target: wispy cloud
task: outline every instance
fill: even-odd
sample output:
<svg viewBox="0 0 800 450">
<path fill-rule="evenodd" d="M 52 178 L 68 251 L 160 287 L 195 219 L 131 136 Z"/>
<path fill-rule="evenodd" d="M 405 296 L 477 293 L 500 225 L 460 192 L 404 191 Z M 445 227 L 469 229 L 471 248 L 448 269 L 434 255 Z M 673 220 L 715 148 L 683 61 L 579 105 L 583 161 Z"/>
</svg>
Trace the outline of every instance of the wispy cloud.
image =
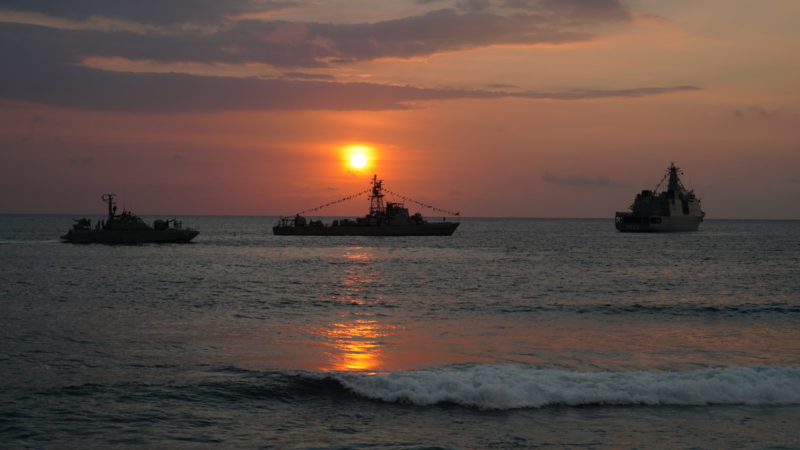
<svg viewBox="0 0 800 450">
<path fill-rule="evenodd" d="M 626 188 L 629 186 L 622 182 L 616 181 L 604 176 L 588 177 L 577 175 L 558 176 L 545 172 L 542 176 L 542 180 L 549 183 L 563 185 L 583 187 L 606 188 Z"/>
<path fill-rule="evenodd" d="M 778 112 L 774 110 L 768 110 L 761 106 L 757 105 L 753 105 L 743 109 L 736 109 L 734 112 L 734 117 L 741 118 L 749 116 L 754 116 L 764 118 L 769 118 L 777 116 Z"/>
<path fill-rule="evenodd" d="M 456 89 L 434 89 L 365 83 L 339 83 L 313 80 L 216 77 L 169 73 L 145 73 L 113 72 L 79 66 L 61 64 L 50 61 L 25 61 L 19 58 L 20 63 L 0 73 L 0 97 L 14 100 L 91 110 L 146 112 L 202 112 L 226 110 L 373 110 L 406 109 L 409 102 L 455 99 L 483 99 L 515 97 L 519 98 L 571 100 L 642 96 L 697 89 L 689 86 L 646 88 L 604 91 L 600 90 L 539 93 Z"/>
<path fill-rule="evenodd" d="M 683 86 L 651 87 L 646 87 L 625 89 L 603 90 L 576 90 L 549 92 L 526 92 L 515 95 L 523 98 L 540 99 L 579 100 L 611 98 L 640 97 L 682 91 L 695 91 L 703 88 L 697 86 L 681 85 Z"/>
<path fill-rule="evenodd" d="M 334 81 L 335 79 L 334 75 L 327 74 L 306 73 L 300 72 L 287 72 L 282 74 L 282 77 L 286 79 L 305 80 L 311 80 Z"/>
</svg>

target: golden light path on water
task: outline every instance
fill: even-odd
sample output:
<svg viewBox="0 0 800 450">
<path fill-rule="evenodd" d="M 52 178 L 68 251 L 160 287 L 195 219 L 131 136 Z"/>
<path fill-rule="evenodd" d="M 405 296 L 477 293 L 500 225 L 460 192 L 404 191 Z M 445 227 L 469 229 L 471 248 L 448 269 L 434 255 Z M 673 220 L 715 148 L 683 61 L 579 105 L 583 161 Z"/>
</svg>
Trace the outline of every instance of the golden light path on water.
<svg viewBox="0 0 800 450">
<path fill-rule="evenodd" d="M 381 347 L 378 340 L 389 334 L 390 329 L 381 327 L 376 320 L 368 319 L 358 319 L 334 323 L 327 327 L 321 328 L 318 332 L 328 339 L 327 343 L 335 350 L 327 353 L 330 359 L 331 370 L 373 370 L 381 366 Z M 344 276 L 340 284 L 344 291 L 343 300 L 354 305 L 361 305 L 365 302 L 362 295 L 363 286 L 373 281 L 375 275 L 373 271 L 369 269 L 369 264 L 375 257 L 362 247 L 351 247 L 345 251 L 343 258 L 348 267 L 344 272 Z M 332 300 L 337 300 L 339 296 L 333 296 Z"/>
<path fill-rule="evenodd" d="M 298 288 L 297 294 L 286 298 L 286 317 L 276 322 L 268 312 L 263 318 L 228 329 L 224 323 L 201 333 L 211 339 L 209 347 L 225 349 L 219 357 L 238 367 L 265 370 L 277 368 L 296 370 L 345 371 L 377 373 L 461 364 L 502 363 L 521 364 L 544 368 L 568 368 L 572 370 L 691 370 L 717 366 L 775 364 L 791 365 L 796 360 L 797 348 L 786 336 L 786 327 L 774 329 L 769 323 L 740 322 L 735 318 L 719 322 L 702 315 L 697 317 L 642 313 L 638 314 L 606 315 L 598 322 L 596 314 L 585 314 L 580 307 L 553 311 L 552 305 L 537 312 L 533 301 L 531 310 L 499 315 L 480 315 L 473 311 L 483 307 L 464 297 L 469 291 L 455 291 L 428 296 L 413 288 L 413 284 L 427 279 L 423 273 L 411 270 L 400 280 L 395 266 L 414 258 L 416 249 L 400 250 L 366 246 L 346 246 L 299 250 L 302 261 L 324 261 L 309 287 Z M 442 258 L 452 258 L 452 253 L 442 250 Z M 485 302 L 497 302 L 488 293 Z"/>
<path fill-rule="evenodd" d="M 349 323 L 335 323 L 321 331 L 328 340 L 328 344 L 334 351 L 326 352 L 330 359 L 330 370 L 341 371 L 363 371 L 380 369 L 382 362 L 381 344 L 377 340 L 388 335 L 391 330 L 383 327 L 375 320 L 357 320 Z"/>
</svg>

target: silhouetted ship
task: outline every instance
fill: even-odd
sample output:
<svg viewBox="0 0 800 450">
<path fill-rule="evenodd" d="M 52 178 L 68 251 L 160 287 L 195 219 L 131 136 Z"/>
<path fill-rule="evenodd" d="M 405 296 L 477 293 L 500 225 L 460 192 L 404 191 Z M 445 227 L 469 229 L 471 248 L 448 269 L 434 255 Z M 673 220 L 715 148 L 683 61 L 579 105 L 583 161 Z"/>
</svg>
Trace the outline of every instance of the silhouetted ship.
<svg viewBox="0 0 800 450">
<path fill-rule="evenodd" d="M 694 192 L 685 188 L 678 177 L 679 168 L 672 163 L 665 175 L 653 191 L 645 190 L 638 194 L 630 208 L 632 212 L 617 212 L 615 219 L 616 228 L 620 231 L 627 232 L 663 232 L 696 231 L 706 214 L 701 210 L 700 200 L 695 196 Z M 667 191 L 658 192 L 659 188 L 668 177 Z"/>
<path fill-rule="evenodd" d="M 459 222 L 429 222 L 423 218 L 420 212 L 410 216 L 408 210 L 401 202 L 383 202 L 383 180 L 378 180 L 376 174 L 372 181 L 369 212 L 366 216 L 353 219 L 334 220 L 329 224 L 324 224 L 321 220 L 309 221 L 299 213 L 294 216 L 281 217 L 279 223 L 273 227 L 273 234 L 278 235 L 342 236 L 451 236 L 458 226 Z M 349 197 L 314 209 L 314 210 L 355 197 L 371 191 L 367 190 Z M 436 210 L 454 215 L 458 214 L 431 207 L 411 199 L 407 199 Z"/>
<path fill-rule="evenodd" d="M 155 220 L 154 225 L 151 227 L 140 218 L 129 211 L 123 210 L 121 214 L 116 214 L 117 208 L 114 199 L 115 194 L 106 194 L 101 197 L 108 205 L 108 215 L 106 220 L 99 220 L 92 226 L 91 220 L 86 218 L 74 219 L 75 223 L 67 233 L 61 237 L 64 241 L 74 243 L 129 244 L 154 243 L 189 243 L 199 232 L 191 228 L 182 228 L 182 223 L 173 219 L 165 220 Z"/>
</svg>

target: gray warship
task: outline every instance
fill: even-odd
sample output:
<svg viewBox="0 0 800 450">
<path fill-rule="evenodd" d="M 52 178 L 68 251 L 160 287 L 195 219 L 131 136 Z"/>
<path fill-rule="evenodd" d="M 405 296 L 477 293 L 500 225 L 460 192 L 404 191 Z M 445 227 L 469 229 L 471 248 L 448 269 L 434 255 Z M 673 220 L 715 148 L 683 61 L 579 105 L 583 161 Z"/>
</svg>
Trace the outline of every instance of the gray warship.
<svg viewBox="0 0 800 450">
<path fill-rule="evenodd" d="M 384 202 L 384 195 L 383 180 L 378 180 L 376 174 L 372 180 L 370 189 L 334 202 L 312 209 L 312 211 L 371 192 L 369 213 L 365 216 L 354 219 L 346 219 L 334 220 L 329 224 L 325 224 L 320 220 L 313 220 L 309 221 L 299 213 L 294 216 L 283 216 L 273 228 L 273 234 L 278 235 L 326 236 L 451 236 L 460 222 L 430 222 L 424 219 L 419 212 L 409 216 L 409 212 L 402 202 Z M 402 198 L 438 211 L 457 216 L 458 214 L 430 206 L 387 190 L 385 190 Z"/>
<path fill-rule="evenodd" d="M 634 203 L 630 207 L 631 212 L 616 212 L 615 221 L 616 229 L 623 232 L 666 232 L 697 231 L 705 215 L 701 208 L 700 200 L 692 190 L 687 190 L 681 182 L 678 175 L 684 173 L 672 163 L 654 190 L 644 190 L 636 196 Z M 668 179 L 667 190 L 659 192 L 659 187 Z"/>
<path fill-rule="evenodd" d="M 97 220 L 93 226 L 91 220 L 86 218 L 74 219 L 75 224 L 61 239 L 66 242 L 84 244 L 92 243 L 111 244 L 173 243 L 187 243 L 200 233 L 192 228 L 183 228 L 181 222 L 172 219 L 166 220 L 155 220 L 153 226 L 148 225 L 140 218 L 124 208 L 121 214 L 116 214 L 117 208 L 114 198 L 116 194 L 104 194 L 101 199 L 108 204 L 108 214 L 106 220 Z"/>
</svg>

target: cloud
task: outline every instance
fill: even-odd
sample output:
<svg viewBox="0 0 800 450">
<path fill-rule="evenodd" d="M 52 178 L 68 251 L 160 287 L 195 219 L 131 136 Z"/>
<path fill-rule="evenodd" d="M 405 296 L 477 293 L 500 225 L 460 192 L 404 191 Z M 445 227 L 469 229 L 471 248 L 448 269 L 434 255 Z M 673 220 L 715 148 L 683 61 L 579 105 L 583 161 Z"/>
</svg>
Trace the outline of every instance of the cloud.
<svg viewBox="0 0 800 450">
<path fill-rule="evenodd" d="M 636 97 L 699 88 L 688 86 L 647 88 L 604 91 L 600 90 L 539 93 L 456 89 L 434 89 L 366 83 L 346 83 L 278 78 L 272 79 L 200 76 L 176 73 L 146 73 L 114 72 L 44 60 L 19 58 L 19 63 L 0 72 L 0 98 L 80 109 L 93 110 L 140 112 L 205 112 L 225 110 L 371 110 L 406 109 L 409 102 L 455 99 L 490 99 L 514 97 L 519 98 L 573 100 L 624 97 Z"/>
<path fill-rule="evenodd" d="M 334 25 L 330 24 L 307 24 L 308 34 L 305 45 L 310 53 L 312 48 L 309 44 L 319 37 L 325 37 L 329 44 L 326 49 L 314 48 L 318 55 L 317 60 L 329 58 L 336 62 L 362 61 L 388 57 L 407 58 L 433 55 L 437 53 L 504 44 L 532 45 L 537 44 L 559 44 L 592 40 L 593 36 L 586 26 L 605 22 L 605 19 L 580 19 L 567 15 L 555 17 L 552 11 L 547 14 L 520 13 L 505 15 L 479 10 L 460 13 L 452 9 L 443 9 L 420 15 L 369 24 Z"/>
<path fill-rule="evenodd" d="M 598 176 L 594 178 L 574 175 L 562 176 L 556 176 L 546 172 L 542 176 L 542 180 L 549 183 L 561 185 L 584 187 L 617 188 L 626 188 L 629 186 L 624 183 L 612 180 L 605 176 Z"/>
<path fill-rule="evenodd" d="M 629 16 L 622 9 L 609 7 L 604 14 L 587 14 L 575 0 L 568 9 L 559 2 L 542 1 L 535 12 L 519 12 L 505 15 L 497 12 L 481 11 L 459 12 L 453 9 L 443 9 L 419 15 L 371 23 L 340 24 L 330 23 L 243 20 L 230 21 L 213 32 L 191 29 L 174 32 L 144 32 L 74 29 L 59 29 L 12 23 L 0 23 L 0 38 L 35 51 L 61 56 L 78 62 L 88 57 L 111 57 L 169 62 L 227 63 L 236 64 L 257 62 L 280 67 L 319 67 L 346 62 L 364 61 L 390 57 L 409 58 L 500 44 L 557 44 L 592 40 L 591 27 L 611 21 L 629 20 Z M 33 6 L 45 4 L 38 9 L 52 14 L 59 13 L 83 16 L 92 8 L 76 6 L 74 12 L 71 7 L 75 2 L 32 2 Z M 201 2 L 200 7 L 186 8 L 188 16 L 221 16 L 220 10 Z M 98 4 L 123 5 L 127 15 L 132 16 L 139 2 L 109 2 L 98 0 L 87 3 L 106 13 Z M 28 2 L 6 1 L 8 6 L 23 8 Z M 251 3 L 241 0 L 232 4 L 231 8 L 237 9 L 236 5 Z M 228 3 L 213 1 L 212 6 Z"/>
<path fill-rule="evenodd" d="M 492 83 L 486 86 L 489 89 L 514 89 L 518 87 L 518 86 L 512 84 L 502 83 Z"/>
<path fill-rule="evenodd" d="M 287 72 L 282 74 L 282 77 L 287 79 L 308 80 L 317 80 L 334 81 L 335 77 L 331 75 L 327 74 L 318 74 L 298 72 Z"/>
<path fill-rule="evenodd" d="M 738 109 L 734 111 L 734 116 L 738 118 L 742 118 L 748 116 L 752 116 L 754 115 L 763 118 L 769 118 L 774 117 L 778 115 L 778 111 L 771 111 L 761 106 L 757 105 L 753 105 L 743 109 Z"/>
<path fill-rule="evenodd" d="M 694 91 L 703 89 L 697 86 L 681 85 L 682 86 L 658 87 L 649 87 L 609 90 L 573 90 L 557 92 L 527 92 L 516 95 L 523 98 L 538 99 L 579 100 L 599 99 L 608 98 L 625 98 L 638 97 L 683 91 Z"/>
<path fill-rule="evenodd" d="M 97 17 L 148 25 L 164 26 L 178 24 L 191 24 L 204 25 L 219 24 L 240 18 L 301 6 L 302 2 L 287 0 L 149 0 L 123 1 L 95 0 L 68 1 L 61 0 L 0 0 L 0 10 L 34 13 L 76 21 L 84 21 Z M 629 19 L 630 13 L 618 0 L 459 0 L 452 2 L 453 9 L 470 12 L 489 11 L 523 11 L 535 13 L 550 20 L 568 17 L 572 20 L 579 18 L 595 21 Z M 452 3 L 446 0 L 415 0 L 417 4 L 424 5 Z"/>
<path fill-rule="evenodd" d="M 231 16 L 259 13 L 283 9 L 296 4 L 290 1 L 243 0 L 140 0 L 131 1 L 87 0 L 75 1 L 53 0 L 0 0 L 0 9 L 36 13 L 78 21 L 82 21 L 95 17 L 99 17 L 151 25 L 167 25 L 183 23 L 206 24 L 215 24 Z"/>
<path fill-rule="evenodd" d="M 17 65 L 14 70 L 0 71 L 0 97 L 13 100 L 90 110 L 142 112 L 195 112 L 229 110 L 290 110 L 313 109 L 338 110 L 369 110 L 406 109 L 403 102 L 460 98 L 481 98 L 498 97 L 495 93 L 478 91 L 424 89 L 405 86 L 394 86 L 364 83 L 337 83 L 318 81 L 197 76 L 173 73 L 142 73 L 112 72 L 77 66 L 53 64 L 33 64 L 24 69 Z"/>
<path fill-rule="evenodd" d="M 503 3 L 506 8 L 531 11 L 548 11 L 554 14 L 576 18 L 580 18 L 594 20 L 629 20 L 632 14 L 617 0 L 505 0 Z"/>
<path fill-rule="evenodd" d="M 466 11 L 483 11 L 488 10 L 491 6 L 491 2 L 487 0 L 462 0 L 455 4 L 458 9 Z"/>
<path fill-rule="evenodd" d="M 462 13 L 450 8 L 377 23 L 345 24 L 275 21 L 235 20 L 215 31 L 143 32 L 53 28 L 47 26 L 0 22 L 0 99 L 91 110 L 142 112 L 204 112 L 224 110 L 380 110 L 409 108 L 411 102 L 452 99 L 518 98 L 571 100 L 642 96 L 697 89 L 693 86 L 639 87 L 614 90 L 574 90 L 555 92 L 517 92 L 500 84 L 490 89 L 436 89 L 368 83 L 337 83 L 330 75 L 310 75 L 295 69 L 333 67 L 351 62 L 390 57 L 407 58 L 495 44 L 525 44 L 569 42 L 592 39 L 583 26 L 627 19 L 626 10 L 615 1 L 562 0 L 510 0 L 502 2 L 476 2 L 494 10 Z M 85 66 L 82 61 L 90 57 L 107 57 L 168 63 L 173 62 L 242 64 L 257 62 L 280 68 L 284 75 L 278 78 L 211 77 L 178 73 L 141 73 L 109 71 Z M 147 22 L 151 10 L 134 2 L 107 2 L 103 0 L 80 2 L 0 0 L 0 7 L 79 18 L 100 14 Z M 188 9 L 186 20 L 215 20 L 227 15 L 250 10 L 275 8 L 289 3 L 246 0 L 223 2 L 201 0 Z M 178 6 L 190 0 L 177 0 L 167 6 L 164 21 L 178 21 Z M 527 11 L 504 15 L 496 11 L 511 7 Z M 145 0 L 142 4 L 152 6 L 153 0 Z"/>
</svg>

